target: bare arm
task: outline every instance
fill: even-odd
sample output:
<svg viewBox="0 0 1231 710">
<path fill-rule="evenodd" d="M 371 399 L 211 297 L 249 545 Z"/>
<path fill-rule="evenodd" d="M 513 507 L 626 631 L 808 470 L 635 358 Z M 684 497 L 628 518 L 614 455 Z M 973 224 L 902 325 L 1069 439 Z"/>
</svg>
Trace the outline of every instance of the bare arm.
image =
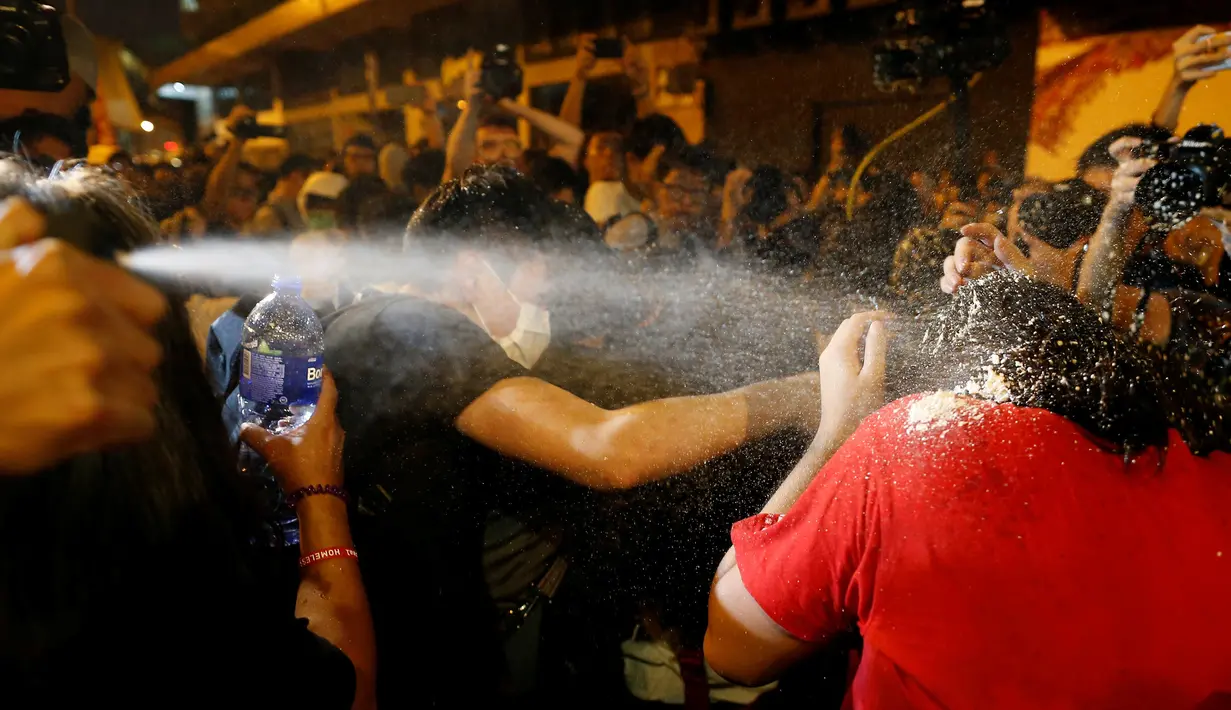
<svg viewBox="0 0 1231 710">
<path fill-rule="evenodd" d="M 1173 76 L 1166 87 L 1158 105 L 1151 118 L 1153 124 L 1167 129 L 1174 132 L 1178 126 L 1180 113 L 1188 92 L 1194 84 L 1182 80 L 1179 76 Z"/>
<path fill-rule="evenodd" d="M 683 472 L 749 441 L 786 427 L 805 427 L 816 419 L 816 376 L 811 374 L 753 385 L 723 394 L 657 400 L 617 410 L 604 410 L 542 380 L 518 377 L 499 383 L 471 404 L 457 420 L 460 432 L 504 455 L 538 465 L 582 485 L 601 490 L 626 489 Z"/>
<path fill-rule="evenodd" d="M 747 184 L 752 175 L 751 169 L 740 167 L 728 174 L 724 186 L 718 242 L 719 248 L 724 248 L 734 242 L 740 230 L 751 226 L 742 219 L 742 214 L 748 203 L 748 196 L 746 192 Z"/>
<path fill-rule="evenodd" d="M 239 167 L 242 161 L 243 140 L 236 138 L 232 138 L 219 161 L 210 172 L 201 205 L 201 210 L 211 221 L 220 221 L 225 214 L 225 206 L 228 193 L 234 184 Z"/>
<path fill-rule="evenodd" d="M 1174 132 L 1177 128 L 1182 107 L 1188 93 L 1197 82 L 1211 77 L 1216 73 L 1205 68 L 1220 63 L 1229 58 L 1228 49 L 1231 44 L 1231 37 L 1208 26 L 1197 26 L 1192 28 L 1173 44 L 1174 67 L 1172 76 L 1152 117 L 1152 123 Z M 1198 40 L 1204 37 L 1210 38 L 1205 40 Z"/>
<path fill-rule="evenodd" d="M 582 126 L 583 102 L 588 78 L 597 62 L 595 54 L 595 34 L 583 34 L 578 36 L 578 45 L 574 75 L 570 81 L 559 115 L 560 119 L 574 126 Z"/>
<path fill-rule="evenodd" d="M 348 657 L 356 672 L 356 693 L 353 707 L 359 710 L 375 708 L 376 651 L 371 616 L 358 564 L 354 558 L 337 557 L 316 562 L 301 569 L 301 580 L 297 596 L 296 615 L 307 620 L 311 631 L 332 643 Z M 317 410 L 307 425 L 279 436 L 255 426 L 244 425 L 240 436 L 270 464 L 283 490 L 289 493 L 310 485 L 342 485 L 342 454 L 344 434 L 336 418 L 337 391 L 331 374 L 326 371 Z M 295 508 L 299 521 L 301 554 L 307 554 L 334 547 L 353 548 L 345 502 L 327 494 L 305 497 Z"/>
<path fill-rule="evenodd" d="M 1131 204 L 1118 203 L 1114 200 L 1108 203 L 1099 226 L 1091 240 L 1087 254 L 1082 263 L 1076 295 L 1083 304 L 1096 310 L 1105 308 L 1112 300 L 1121 281 L 1123 273 L 1131 254 L 1128 242 L 1129 232 L 1127 228 L 1132 208 Z"/>
<path fill-rule="evenodd" d="M 884 366 L 888 338 L 882 321 L 886 314 L 864 313 L 849 318 L 835 333 L 820 359 L 821 387 L 824 409 L 818 433 L 809 449 L 764 507 L 762 513 L 785 514 L 792 508 L 828 461 L 864 418 L 884 401 Z M 773 679 L 813 651 L 817 644 L 794 638 L 767 614 L 744 585 L 733 546 L 719 564 L 711 590 L 709 606 L 709 621 L 704 644 L 704 657 L 717 672 L 728 679 L 750 686 L 760 685 Z M 862 361 L 859 352 L 860 343 L 865 343 Z"/>
<path fill-rule="evenodd" d="M 735 548 L 731 547 L 721 560 L 711 587 L 707 630 L 704 639 L 704 655 L 711 667 L 723 677 L 745 686 L 754 687 L 770 682 L 815 650 L 816 645 L 796 638 L 787 632 L 765 612 L 746 587 L 737 564 Z M 804 492 L 843 442 L 818 437 L 763 509 L 763 513 L 786 513 Z"/>
<path fill-rule="evenodd" d="M 338 557 L 302 568 L 296 606 L 296 616 L 309 620 L 309 629 L 341 650 L 351 661 L 356 671 L 357 687 L 354 708 L 375 708 L 375 644 L 369 607 L 357 559 Z M 333 547 L 354 548 L 349 528 L 345 502 L 330 496 L 308 496 L 296 506 L 300 529 L 300 551 L 305 554 Z"/>
<path fill-rule="evenodd" d="M 464 78 L 467 96 L 465 107 L 450 133 L 446 150 L 446 162 L 442 182 L 446 182 L 459 177 L 474 163 L 476 154 L 476 137 L 482 104 L 485 99 L 485 94 L 479 86 L 480 74 L 477 57 L 471 57 L 472 67 L 466 74 Z"/>
<path fill-rule="evenodd" d="M 437 101 L 431 94 L 429 89 L 426 101 L 420 111 L 420 133 L 426 138 L 429 148 L 440 149 L 445 146 L 445 139 L 442 122 L 440 120 L 437 109 Z"/>
<path fill-rule="evenodd" d="M 446 164 L 442 182 L 446 182 L 461 176 L 469 166 L 474 163 L 476 152 L 476 134 L 478 126 L 479 108 L 474 101 L 468 101 L 465 109 L 454 126 L 449 136 L 446 152 Z"/>
<path fill-rule="evenodd" d="M 523 105 L 510 99 L 502 99 L 498 103 L 501 109 L 527 121 L 532 126 L 548 135 L 556 144 L 556 152 L 571 165 L 575 166 L 585 141 L 585 134 L 578 125 L 570 123 L 543 111 Z"/>
</svg>

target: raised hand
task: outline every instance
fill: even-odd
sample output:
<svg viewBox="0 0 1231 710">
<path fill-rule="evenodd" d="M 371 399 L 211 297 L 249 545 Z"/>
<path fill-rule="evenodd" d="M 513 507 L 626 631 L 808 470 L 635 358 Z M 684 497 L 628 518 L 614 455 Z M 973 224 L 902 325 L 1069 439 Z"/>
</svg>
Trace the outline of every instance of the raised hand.
<svg viewBox="0 0 1231 710">
<path fill-rule="evenodd" d="M 312 485 L 326 485 L 341 486 L 343 482 L 342 456 L 345 434 L 336 417 L 338 393 L 331 373 L 326 370 L 316 410 L 310 420 L 302 426 L 279 435 L 252 424 L 245 424 L 240 431 L 241 439 L 261 455 L 274 471 L 281 487 L 287 494 Z"/>
<path fill-rule="evenodd" d="M 41 238 L 46 228 L 42 216 L 24 201 L 10 200 L 0 206 L 0 245 L 11 247 L 0 254 L 0 302 L 6 315 L 0 325 L 0 358 L 5 362 L 6 374 L 0 381 L 0 396 L 6 405 L 0 411 L 0 471 L 7 474 L 31 474 L 77 455 L 142 441 L 156 431 L 155 407 L 159 396 L 154 374 L 164 354 L 152 331 L 168 309 L 162 293 L 111 262 L 95 259 L 59 240 Z"/>
<path fill-rule="evenodd" d="M 1231 34 L 1221 33 L 1209 26 L 1201 25 L 1192 28 L 1177 40 L 1173 45 L 1174 72 L 1177 78 L 1186 83 L 1194 83 L 1211 77 L 1219 72 L 1211 67 L 1231 61 Z"/>
<path fill-rule="evenodd" d="M 1005 266 L 995 252 L 996 237 L 1004 238 L 993 225 L 973 224 L 961 228 L 962 237 L 956 244 L 954 254 L 946 258 L 944 264 L 944 273 L 940 281 L 941 290 L 952 295 L 964 284 Z"/>
<path fill-rule="evenodd" d="M 592 33 L 583 33 L 578 36 L 576 59 L 575 75 L 578 79 L 587 80 L 597 63 L 595 45 L 596 35 Z"/>
<path fill-rule="evenodd" d="M 819 360 L 821 399 L 821 421 L 817 437 L 819 441 L 838 442 L 844 440 L 851 434 L 863 419 L 884 404 L 885 361 L 888 345 L 885 321 L 893 316 L 884 312 L 863 312 L 855 315 L 843 322 L 831 338 Z M 863 345 L 862 360 L 859 352 Z"/>
</svg>

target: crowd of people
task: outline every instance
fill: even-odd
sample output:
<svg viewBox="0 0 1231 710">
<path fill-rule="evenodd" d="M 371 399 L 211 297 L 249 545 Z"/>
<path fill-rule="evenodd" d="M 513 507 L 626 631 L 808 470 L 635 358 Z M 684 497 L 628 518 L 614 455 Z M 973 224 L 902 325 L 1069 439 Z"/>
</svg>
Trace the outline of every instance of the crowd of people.
<svg viewBox="0 0 1231 710">
<path fill-rule="evenodd" d="M 1173 141 L 1184 94 L 1231 56 L 1231 36 L 1197 26 L 1175 44 L 1175 78 L 1151 123 L 1108 127 L 1063 182 L 1015 178 L 989 150 L 969 186 L 949 173 L 858 165 L 872 146 L 852 125 L 833 133 L 829 164 L 815 182 L 776 167 L 729 161 L 654 110 L 647 71 L 635 46 L 624 44 L 629 112 L 582 128 L 585 87 L 597 60 L 595 37 L 581 37 L 574 76 L 558 116 L 490 95 L 477 67 L 467 77 L 465 107 L 447 134 L 429 111 L 425 141 L 409 148 L 360 134 L 327 160 L 293 154 L 270 176 L 243 162 L 245 107 L 229 116 L 228 137 L 171 169 L 113 156 L 105 170 L 66 164 L 72 144 L 25 117 L 22 155 L 0 159 L 0 299 L 8 313 L 0 338 L 9 365 L 0 430 L 0 526 L 9 531 L 0 561 L 0 676 L 13 707 L 61 707 L 110 699 L 131 707 L 634 707 L 637 700 L 778 707 L 941 708 L 1231 708 L 1231 515 L 1231 344 L 1231 193 L 1177 225 L 1148 223 L 1134 195 L 1158 157 L 1147 149 Z M 264 293 L 167 273 L 149 281 L 117 265 L 112 255 L 158 244 L 206 243 L 264 243 L 303 267 L 304 296 L 323 322 L 327 373 L 318 407 L 307 425 L 281 435 L 243 423 L 238 404 L 244 320 Z M 379 279 L 356 267 L 355 249 L 387 257 Z M 530 123 L 542 145 L 523 145 L 518 121 Z"/>
</svg>

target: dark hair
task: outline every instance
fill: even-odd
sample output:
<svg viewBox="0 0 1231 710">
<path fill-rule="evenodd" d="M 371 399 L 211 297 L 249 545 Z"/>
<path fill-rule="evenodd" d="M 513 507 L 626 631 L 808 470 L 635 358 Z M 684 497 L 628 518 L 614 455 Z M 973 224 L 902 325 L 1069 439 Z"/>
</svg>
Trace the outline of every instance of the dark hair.
<svg viewBox="0 0 1231 710">
<path fill-rule="evenodd" d="M 580 182 L 576 171 L 565 161 L 541 151 L 531 151 L 526 154 L 527 174 L 534 183 L 549 194 L 568 188 L 572 189 L 576 192 L 580 192 Z"/>
<path fill-rule="evenodd" d="M 815 214 L 809 213 L 796 218 L 771 230 L 765 239 L 752 241 L 752 247 L 755 258 L 765 267 L 773 271 L 790 276 L 801 276 L 812 267 L 818 255 L 822 232 L 822 218 Z"/>
<path fill-rule="evenodd" d="M 657 179 L 661 181 L 671 172 L 679 170 L 699 172 L 707 182 L 711 182 L 714 174 L 712 156 L 704 149 L 693 146 L 685 146 L 677 150 L 666 153 L 658 163 L 657 170 Z"/>
<path fill-rule="evenodd" d="M 978 397 L 1045 409 L 1072 421 L 1127 454 L 1167 443 L 1169 424 L 1165 396 L 1156 367 L 1143 349 L 1126 341 L 1097 315 L 1062 289 L 1017 275 L 1007 270 L 994 273 L 964 286 L 929 325 L 929 332 L 922 341 L 927 360 L 921 389 L 957 390 Z"/>
<path fill-rule="evenodd" d="M 429 149 L 421 152 L 409 158 L 403 168 L 402 175 L 403 184 L 409 187 L 418 185 L 427 186 L 436 186 L 440 184 L 444 171 L 446 158 L 444 151 L 437 149 Z"/>
<path fill-rule="evenodd" d="M 583 158 L 588 152 L 588 147 L 592 140 L 599 136 L 608 136 L 614 138 L 618 144 L 616 149 L 621 152 L 624 152 L 627 141 L 624 134 L 617 130 L 610 129 L 599 130 L 591 131 L 587 136 L 583 146 Z"/>
<path fill-rule="evenodd" d="M 1079 179 L 1073 179 L 1054 184 L 1049 191 L 1029 195 L 1023 201 L 1019 210 L 1019 218 L 1023 229 L 1029 234 L 1054 247 L 1062 249 L 1067 248 L 1082 238 L 1094 234 L 1101 220 L 1103 211 L 1108 200 L 1107 195 Z"/>
<path fill-rule="evenodd" d="M 492 111 L 483 113 L 480 117 L 478 127 L 503 128 L 517 132 L 518 128 L 518 118 L 505 114 Z"/>
<path fill-rule="evenodd" d="M 679 150 L 688 145 L 683 130 L 673 119 L 661 114 L 652 114 L 635 121 L 625 140 L 625 151 L 643 160 L 658 145 L 664 146 L 668 153 Z"/>
<path fill-rule="evenodd" d="M 391 232 L 394 242 L 402 224 L 397 224 L 404 215 L 400 201 L 379 176 L 373 175 L 363 175 L 351 181 L 341 193 L 335 203 L 338 209 L 338 225 L 343 228 L 355 230 L 360 236 L 389 238 Z M 309 208 L 316 206 L 309 203 Z"/>
<path fill-rule="evenodd" d="M 322 162 L 308 155 L 301 153 L 295 153 L 286 158 L 282 163 L 278 172 L 279 178 L 286 178 L 294 173 L 299 172 L 310 174 L 319 170 Z"/>
<path fill-rule="evenodd" d="M 182 293 L 168 293 L 171 309 L 156 331 L 166 353 L 155 377 L 161 397 L 156 409 L 157 434 L 145 443 L 81 456 L 29 477 L 0 476 L 0 591 L 0 661 L 26 668 L 46 668 L 56 654 L 99 633 L 113 633 L 122 623 L 137 636 L 209 607 L 210 618 L 221 619 L 238 599 L 239 586 L 254 570 L 245 563 L 251 540 L 263 536 L 261 516 L 235 466 L 235 458 L 191 334 Z M 84 166 L 47 178 L 35 176 L 21 160 L 0 159 L 0 196 L 22 196 L 47 215 L 50 232 L 89 252 L 104 255 L 154 242 L 158 230 L 119 181 Z M 210 560 L 209 590 L 201 590 L 201 561 Z"/>
<path fill-rule="evenodd" d="M 376 141 L 371 135 L 360 133 L 352 136 L 345 141 L 342 148 L 343 154 L 347 148 L 353 147 L 364 148 L 376 152 L 380 149 Z"/>
<path fill-rule="evenodd" d="M 1077 163 L 1077 170 L 1079 174 L 1095 168 L 1115 168 L 1119 165 L 1110 152 L 1110 147 L 1117 140 L 1124 137 L 1136 137 L 1147 141 L 1161 143 L 1165 142 L 1172 137 L 1172 133 L 1167 129 L 1151 124 L 1134 123 L 1119 127 L 1103 135 L 1087 147 L 1080 156 Z"/>
<path fill-rule="evenodd" d="M 424 237 L 432 238 L 495 240 L 511 246 L 578 240 L 598 241 L 599 229 L 589 217 L 575 207 L 555 200 L 528 178 L 509 166 L 472 166 L 459 178 L 441 185 L 418 209 L 407 227 L 406 234 L 408 240 Z"/>
<path fill-rule="evenodd" d="M 773 166 L 765 165 L 755 169 L 747 184 L 747 188 L 751 194 L 745 213 L 751 222 L 758 225 L 768 225 L 788 209 L 788 199 L 787 192 L 789 185 L 785 174 L 779 169 Z"/>
</svg>

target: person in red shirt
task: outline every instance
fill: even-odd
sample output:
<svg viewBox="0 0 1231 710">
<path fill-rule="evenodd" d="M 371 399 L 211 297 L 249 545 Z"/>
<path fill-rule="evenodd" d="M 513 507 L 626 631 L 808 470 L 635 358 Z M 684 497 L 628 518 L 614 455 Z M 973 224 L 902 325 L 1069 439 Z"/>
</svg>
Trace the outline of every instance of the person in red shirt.
<svg viewBox="0 0 1231 710">
<path fill-rule="evenodd" d="M 932 326 L 925 345 L 930 393 L 896 401 L 857 423 L 883 397 L 885 336 L 878 314 L 863 314 L 844 323 L 821 358 L 823 422 L 814 445 L 761 514 L 734 524 L 731 549 L 719 568 L 710 598 L 710 623 L 705 642 L 706 660 L 724 677 L 754 686 L 771 679 L 856 623 L 864 639 L 863 655 L 846 701 L 853 708 L 1192 709 L 1231 686 L 1231 456 L 1218 452 L 1198 456 L 1172 427 L 1184 393 L 1167 392 L 1153 364 L 1060 289 L 999 273 L 965 286 Z"/>
</svg>

